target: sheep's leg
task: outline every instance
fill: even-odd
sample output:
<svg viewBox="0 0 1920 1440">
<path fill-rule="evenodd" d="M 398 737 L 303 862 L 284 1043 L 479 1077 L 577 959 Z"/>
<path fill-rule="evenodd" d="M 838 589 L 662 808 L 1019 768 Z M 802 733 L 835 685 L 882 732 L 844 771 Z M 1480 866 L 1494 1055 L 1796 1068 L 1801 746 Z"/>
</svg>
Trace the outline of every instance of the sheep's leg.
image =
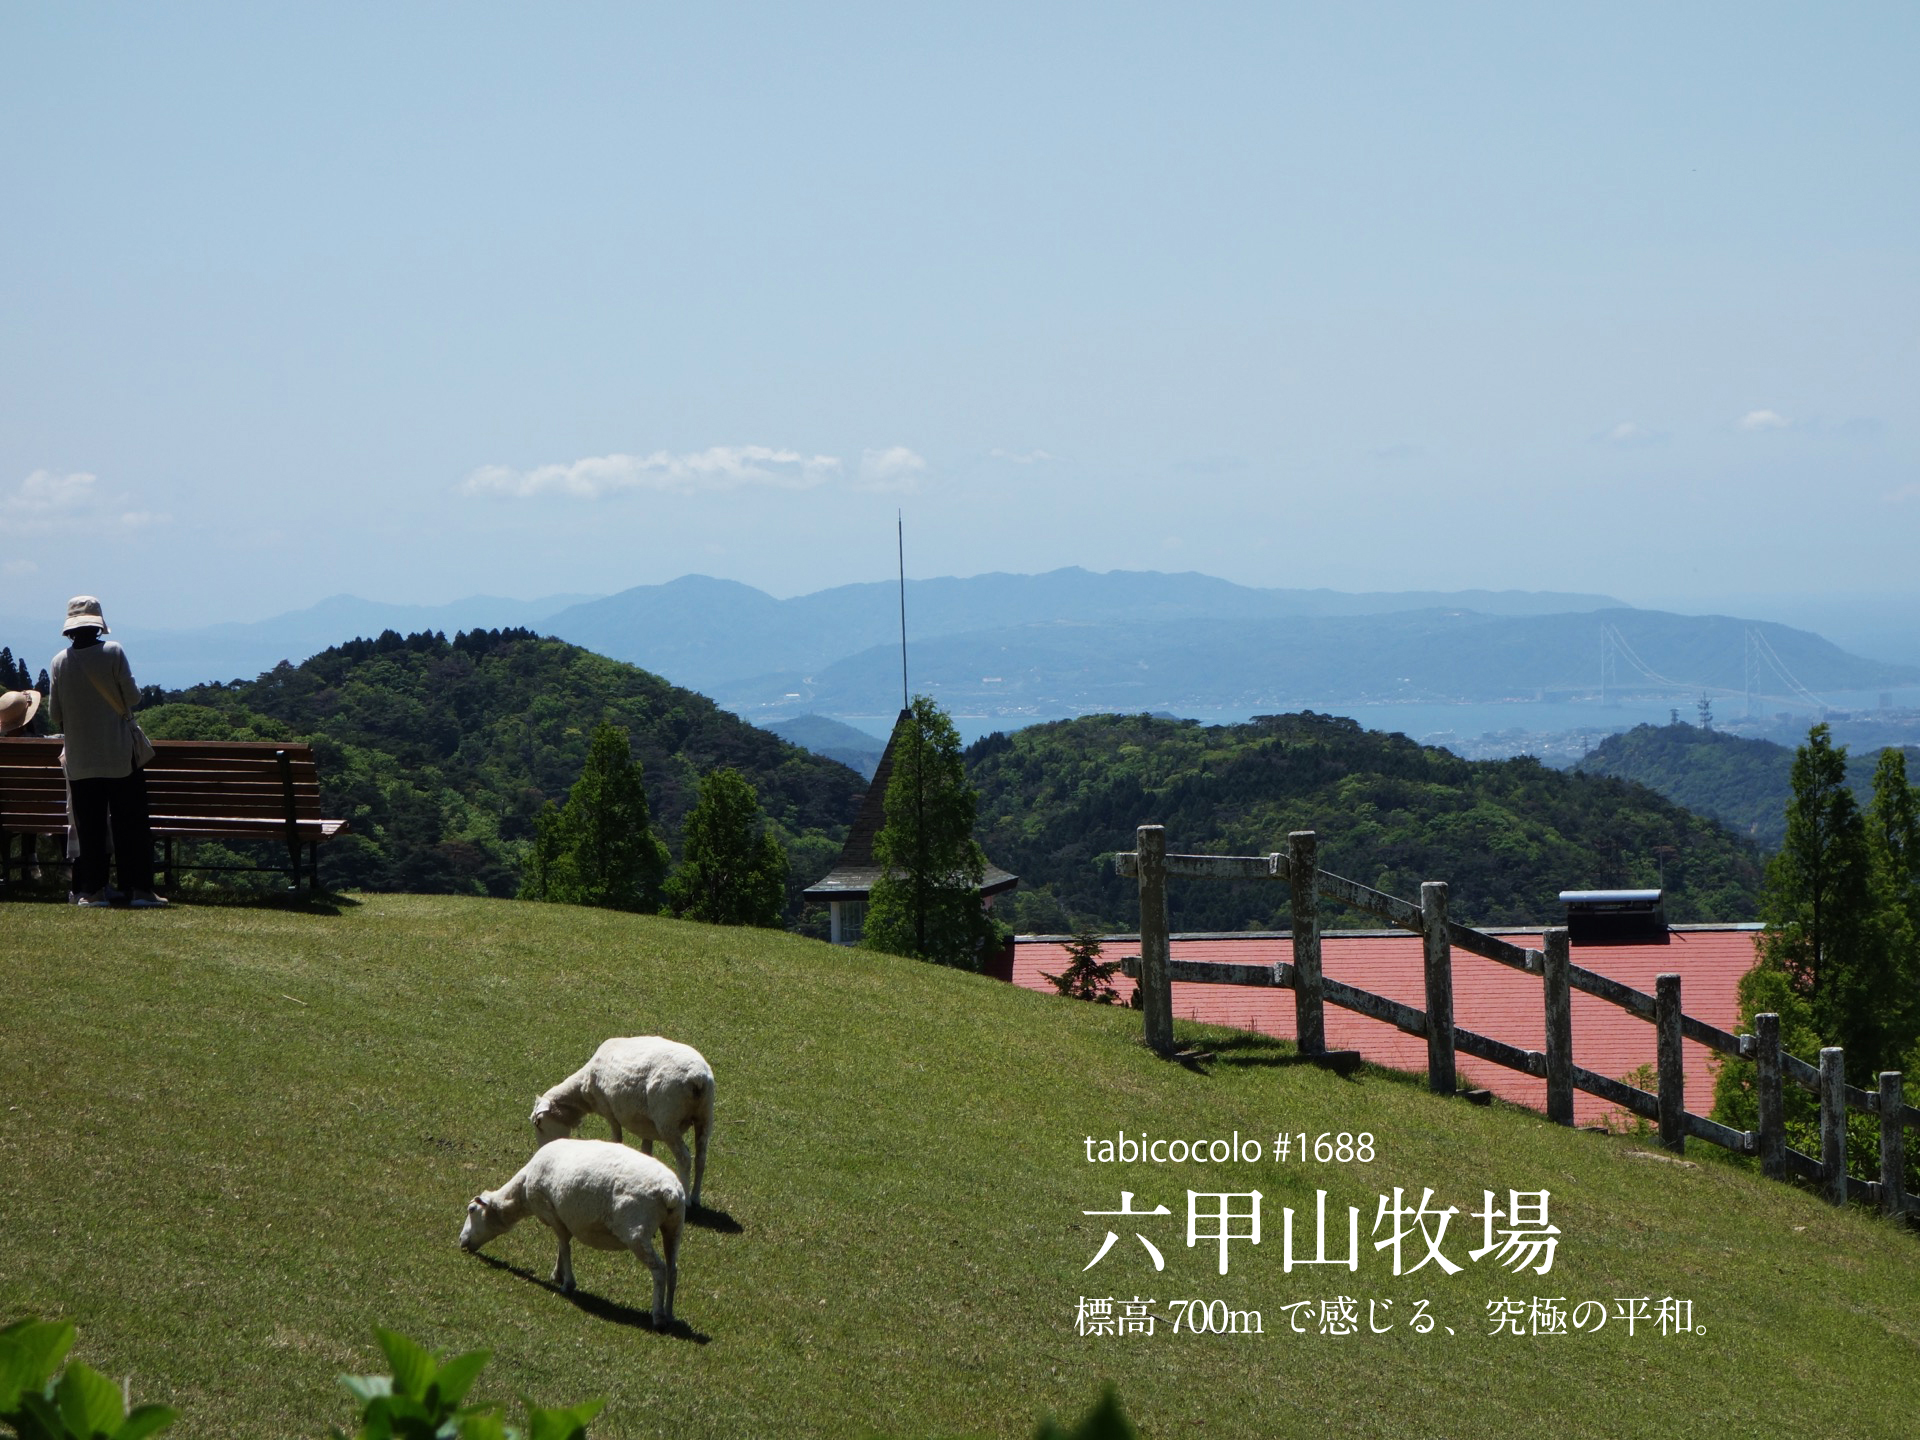
<svg viewBox="0 0 1920 1440">
<path fill-rule="evenodd" d="M 669 1265 L 655 1250 L 648 1235 L 642 1234 L 634 1237 L 632 1244 L 633 1253 L 648 1268 L 653 1280 L 652 1323 L 655 1329 L 662 1328 L 671 1318 L 673 1276 Z"/>
<path fill-rule="evenodd" d="M 623 1130 L 618 1120 L 608 1117 L 611 1131 L 611 1140 L 615 1143 L 621 1143 L 623 1139 Z"/>
<path fill-rule="evenodd" d="M 711 1124 L 707 1123 L 696 1123 L 695 1130 L 694 1162 L 691 1189 L 688 1196 L 689 1207 L 698 1206 L 703 1182 Z"/>
<path fill-rule="evenodd" d="M 667 1270 L 667 1295 L 666 1318 L 671 1321 L 677 1296 L 678 1255 L 682 1233 L 682 1216 L 670 1216 L 663 1220 L 661 1235 Z"/>
<path fill-rule="evenodd" d="M 692 1182 L 692 1158 L 681 1132 L 674 1132 L 667 1138 L 674 1154 L 677 1175 L 685 1191 Z"/>
<path fill-rule="evenodd" d="M 552 1279 L 567 1294 L 572 1294 L 576 1287 L 570 1254 L 571 1236 L 569 1232 L 562 1230 L 557 1230 L 558 1252 Z"/>
</svg>

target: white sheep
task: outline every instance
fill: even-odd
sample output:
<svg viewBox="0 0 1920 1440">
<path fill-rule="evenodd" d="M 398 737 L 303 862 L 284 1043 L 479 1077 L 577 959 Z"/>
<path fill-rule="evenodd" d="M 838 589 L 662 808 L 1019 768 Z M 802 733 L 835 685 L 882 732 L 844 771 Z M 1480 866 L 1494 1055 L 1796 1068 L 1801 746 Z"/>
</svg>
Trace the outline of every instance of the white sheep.
<svg viewBox="0 0 1920 1440">
<path fill-rule="evenodd" d="M 623 1145 L 597 1140 L 561 1139 L 545 1145 L 504 1185 L 469 1201 L 459 1245 L 471 1254 L 530 1215 L 545 1224 L 558 1238 L 558 1254 L 552 1278 L 568 1295 L 576 1288 L 569 1247 L 574 1238 L 595 1249 L 631 1251 L 651 1272 L 653 1280 L 652 1321 L 657 1330 L 671 1320 L 677 1280 L 677 1260 L 686 1211 L 685 1191 L 674 1173 L 660 1161 Z M 660 1233 L 664 1260 L 651 1243 L 655 1231 Z"/>
<path fill-rule="evenodd" d="M 653 1142 L 660 1139 L 671 1147 L 691 1205 L 699 1205 L 714 1108 L 715 1088 L 713 1072 L 701 1054 L 689 1046 L 657 1036 L 613 1038 L 604 1042 L 585 1066 L 540 1097 L 530 1117 L 541 1144 L 570 1135 L 589 1112 L 608 1120 L 615 1143 L 623 1139 L 623 1127 L 639 1138 L 643 1152 L 651 1156 Z M 682 1133 L 689 1126 L 694 1127 L 695 1145 L 691 1161 Z"/>
</svg>

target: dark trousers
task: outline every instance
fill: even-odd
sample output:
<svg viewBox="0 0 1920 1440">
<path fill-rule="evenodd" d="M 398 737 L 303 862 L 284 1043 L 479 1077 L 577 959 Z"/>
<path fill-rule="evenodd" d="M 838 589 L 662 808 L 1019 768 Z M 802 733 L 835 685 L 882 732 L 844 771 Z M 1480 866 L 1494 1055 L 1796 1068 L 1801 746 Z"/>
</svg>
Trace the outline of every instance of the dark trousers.
<svg viewBox="0 0 1920 1440">
<path fill-rule="evenodd" d="M 143 771 L 135 768 L 127 777 L 87 779 L 72 781 L 73 815 L 80 850 L 73 866 L 73 890 L 80 895 L 90 895 L 107 886 L 110 862 L 116 863 L 120 888 L 130 893 L 152 890 L 154 882 L 153 846 L 146 778 Z"/>
</svg>

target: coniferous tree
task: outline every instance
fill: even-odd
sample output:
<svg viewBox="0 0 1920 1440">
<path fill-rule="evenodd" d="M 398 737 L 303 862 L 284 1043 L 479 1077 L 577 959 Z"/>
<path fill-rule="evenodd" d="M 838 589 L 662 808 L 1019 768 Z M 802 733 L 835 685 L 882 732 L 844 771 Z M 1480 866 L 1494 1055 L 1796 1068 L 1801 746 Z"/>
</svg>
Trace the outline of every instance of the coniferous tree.
<svg viewBox="0 0 1920 1440">
<path fill-rule="evenodd" d="M 1811 1062 L 1822 1044 L 1844 1047 L 1850 1081 L 1869 1086 L 1878 1070 L 1898 1065 L 1915 1038 L 1916 1010 L 1910 936 L 1916 862 L 1920 862 L 1920 818 L 1899 751 L 1876 772 L 1874 803 L 1864 815 L 1846 781 L 1847 749 L 1833 744 L 1828 725 L 1817 723 L 1795 755 L 1784 848 L 1768 863 L 1761 899 L 1760 959 L 1739 989 L 1742 1027 L 1751 1028 L 1754 1014 L 1772 1011 L 1781 1014 L 1783 1048 Z M 1722 1064 L 1715 1102 L 1731 1123 L 1741 1123 L 1750 1108 L 1751 1065 L 1732 1061 Z"/>
<path fill-rule="evenodd" d="M 874 854 L 884 873 L 871 891 L 863 943 L 870 948 L 977 971 L 999 931 L 982 906 L 980 891 L 985 869 L 985 854 L 973 837 L 978 798 L 966 775 L 959 738 L 949 718 L 930 697 L 917 696 L 896 729 L 892 769 L 885 800 L 886 823 L 875 839 Z"/>
<path fill-rule="evenodd" d="M 595 731 L 583 769 L 564 806 L 547 805 L 540 818 L 520 897 L 640 912 L 657 911 L 661 884 L 668 861 L 667 847 L 652 832 L 643 776 L 632 757 L 628 731 L 605 722 Z"/>
<path fill-rule="evenodd" d="M 675 916 L 716 924 L 778 927 L 784 903 L 789 860 L 778 840 L 766 826 L 755 788 L 737 771 L 723 767 L 707 775 L 700 787 L 699 799 L 684 823 L 684 859 L 667 886 L 667 901 Z"/>
</svg>

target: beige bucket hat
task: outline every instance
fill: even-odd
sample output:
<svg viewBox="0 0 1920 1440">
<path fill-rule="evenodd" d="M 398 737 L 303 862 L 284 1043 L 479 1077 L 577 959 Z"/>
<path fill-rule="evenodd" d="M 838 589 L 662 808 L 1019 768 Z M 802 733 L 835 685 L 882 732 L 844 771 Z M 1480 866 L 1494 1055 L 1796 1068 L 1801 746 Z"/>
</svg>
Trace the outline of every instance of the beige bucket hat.
<svg viewBox="0 0 1920 1440">
<path fill-rule="evenodd" d="M 103 634 L 110 633 L 103 617 L 99 600 L 95 597 L 82 595 L 71 598 L 67 605 L 66 618 L 61 633 L 70 634 L 79 629 L 96 628 Z"/>
<path fill-rule="evenodd" d="M 8 691 L 0 695 L 0 735 L 11 734 L 23 729 L 31 722 L 40 707 L 42 696 L 37 690 L 28 689 L 23 691 Z"/>
</svg>

